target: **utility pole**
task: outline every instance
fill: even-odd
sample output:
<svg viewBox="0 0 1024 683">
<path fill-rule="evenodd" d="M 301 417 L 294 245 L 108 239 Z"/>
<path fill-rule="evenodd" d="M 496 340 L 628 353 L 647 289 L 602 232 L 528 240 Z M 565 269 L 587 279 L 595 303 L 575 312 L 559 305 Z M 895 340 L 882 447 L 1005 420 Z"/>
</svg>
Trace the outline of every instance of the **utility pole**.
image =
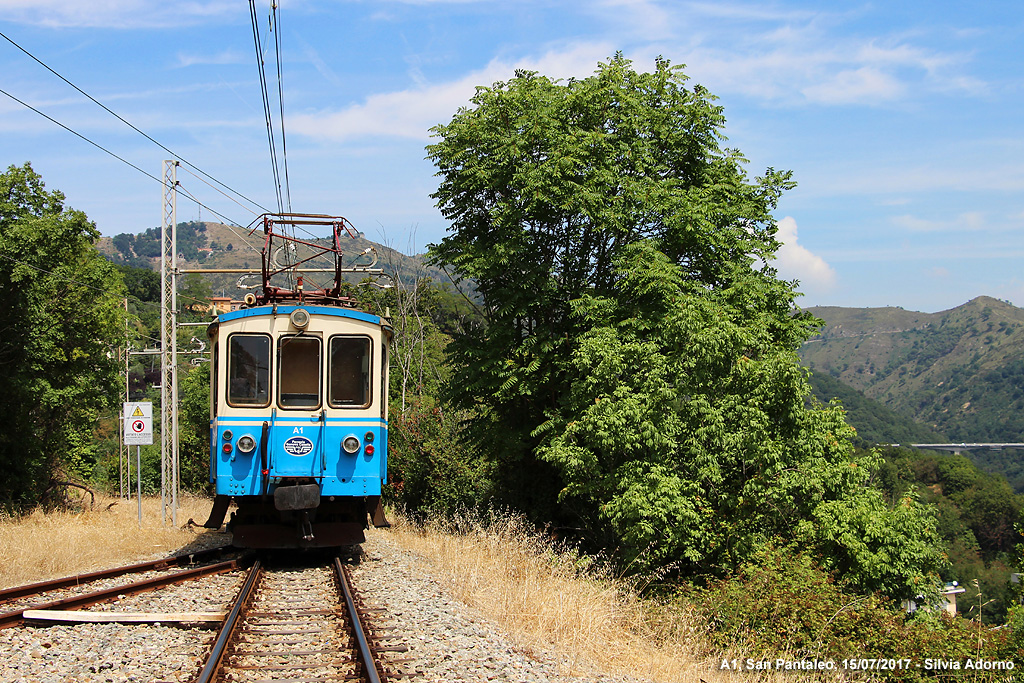
<svg viewBox="0 0 1024 683">
<path fill-rule="evenodd" d="M 161 416 L 161 483 L 162 521 L 166 525 L 166 511 L 169 503 L 172 511 L 172 524 L 177 527 L 178 472 L 178 426 L 177 341 L 177 302 L 176 291 L 177 269 L 176 238 L 176 175 L 177 161 L 165 160 L 163 167 L 163 216 L 161 234 Z"/>
<path fill-rule="evenodd" d="M 123 423 L 124 417 L 122 413 L 119 417 L 121 429 L 119 433 L 119 497 L 128 500 L 130 496 L 130 446 L 123 443 Z M 125 314 L 125 339 L 124 358 L 125 380 L 125 402 L 129 401 L 130 354 L 130 346 L 128 340 L 128 297 L 124 299 Z"/>
</svg>

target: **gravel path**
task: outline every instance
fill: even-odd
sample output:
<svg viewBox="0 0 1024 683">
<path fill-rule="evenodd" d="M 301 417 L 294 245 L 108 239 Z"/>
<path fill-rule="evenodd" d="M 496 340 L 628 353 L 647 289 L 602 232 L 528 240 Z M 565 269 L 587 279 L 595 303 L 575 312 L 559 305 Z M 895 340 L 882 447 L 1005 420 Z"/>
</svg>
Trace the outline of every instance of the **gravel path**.
<svg viewBox="0 0 1024 683">
<path fill-rule="evenodd" d="M 395 670 L 421 674 L 408 680 L 430 683 L 452 681 L 514 683 L 592 683 L 614 681 L 621 683 L 642 683 L 639 679 L 577 678 L 561 676 L 556 660 L 534 653 L 527 657 L 492 623 L 446 595 L 417 557 L 401 548 L 384 533 L 373 533 L 365 545 L 363 560 L 352 572 L 354 584 L 368 607 L 385 608 L 374 622 L 380 626 L 393 626 L 396 643 L 407 645 L 410 651 L 393 655 Z M 217 630 L 209 626 L 93 624 L 69 625 L 36 625 L 0 630 L 0 681 L 15 683 L 114 682 L 190 681 L 197 674 Z M 244 575 L 238 572 L 191 582 L 92 608 L 125 611 L 225 611 Z"/>
</svg>

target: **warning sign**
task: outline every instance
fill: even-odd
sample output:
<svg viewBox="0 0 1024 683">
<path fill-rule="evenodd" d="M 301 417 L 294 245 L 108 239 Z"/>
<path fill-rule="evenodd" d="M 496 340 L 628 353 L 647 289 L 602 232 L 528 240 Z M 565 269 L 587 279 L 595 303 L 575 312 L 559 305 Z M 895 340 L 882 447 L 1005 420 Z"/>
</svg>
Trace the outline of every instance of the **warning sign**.
<svg viewBox="0 0 1024 683">
<path fill-rule="evenodd" d="M 124 426 L 124 445 L 151 445 L 153 441 L 152 402 L 127 402 L 123 404 Z"/>
</svg>

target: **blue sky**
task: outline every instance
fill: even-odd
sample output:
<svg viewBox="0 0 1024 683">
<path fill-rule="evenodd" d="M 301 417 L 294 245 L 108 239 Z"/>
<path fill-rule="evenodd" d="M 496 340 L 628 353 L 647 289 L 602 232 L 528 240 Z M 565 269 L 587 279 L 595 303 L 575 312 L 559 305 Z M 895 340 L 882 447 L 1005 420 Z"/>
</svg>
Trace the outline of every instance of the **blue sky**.
<svg viewBox="0 0 1024 683">
<path fill-rule="evenodd" d="M 600 61 L 620 50 L 643 71 L 661 54 L 719 97 L 727 118 L 728 145 L 746 153 L 751 177 L 770 167 L 792 170 L 799 187 L 784 196 L 776 213 L 785 245 L 776 263 L 783 277 L 800 279 L 801 305 L 888 306 L 938 312 L 984 294 L 1024 305 L 1024 6 L 1017 2 L 779 2 L 769 3 L 602 0 L 571 2 L 464 0 L 278 0 L 289 182 L 293 210 L 344 215 L 369 237 L 411 253 L 443 238 L 447 227 L 429 196 L 438 183 L 425 152 L 430 127 L 449 120 L 474 92 L 525 67 L 552 77 L 587 77 Z M 159 2 L 148 0 L 0 0 L 0 32 L 178 155 L 266 208 L 276 204 L 249 11 L 242 0 Z M 0 165 L 31 163 L 51 189 L 59 189 L 108 236 L 160 225 L 162 185 L 0 94 Z M 0 39 L 0 87 L 158 178 L 167 154 L 62 82 L 7 41 Z M 189 171 L 178 171 L 182 188 L 241 226 L 253 220 L 253 207 L 231 202 Z M 276 88 L 275 54 L 268 41 L 269 1 L 257 1 L 272 87 Z M 178 220 L 219 220 L 183 197 L 178 200 Z"/>
</svg>

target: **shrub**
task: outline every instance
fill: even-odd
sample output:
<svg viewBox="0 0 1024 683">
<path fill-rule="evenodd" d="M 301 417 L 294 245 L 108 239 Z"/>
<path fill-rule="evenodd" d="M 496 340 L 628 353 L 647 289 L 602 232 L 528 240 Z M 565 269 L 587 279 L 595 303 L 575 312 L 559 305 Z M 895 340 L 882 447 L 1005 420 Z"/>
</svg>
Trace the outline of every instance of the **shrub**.
<svg viewBox="0 0 1024 683">
<path fill-rule="evenodd" d="M 807 556 L 785 549 L 766 547 L 732 576 L 703 587 L 688 586 L 678 600 L 689 603 L 703 619 L 708 643 L 723 652 L 743 652 L 755 659 L 814 659 L 835 661 L 841 670 L 844 658 L 909 660 L 909 668 L 878 672 L 882 679 L 905 681 L 929 680 L 941 673 L 942 679 L 997 680 L 1008 674 L 1004 671 L 932 670 L 925 665 L 925 659 L 959 662 L 964 668 L 967 661 L 1014 661 L 1017 669 L 1021 666 L 1022 642 L 1014 623 L 995 631 L 980 623 L 934 611 L 920 611 L 909 617 L 898 604 L 877 594 L 858 595 L 814 564 Z M 1024 625 L 1024 614 L 1014 617 Z"/>
<path fill-rule="evenodd" d="M 403 508 L 406 512 L 416 516 L 431 512 L 447 515 L 461 509 L 471 508 L 481 502 L 488 489 L 485 465 L 472 456 L 471 450 L 461 442 L 459 426 L 455 414 L 438 406 L 429 407 L 416 401 L 403 413 L 396 411 L 389 425 L 389 483 L 384 492 L 386 502 Z"/>
</svg>

